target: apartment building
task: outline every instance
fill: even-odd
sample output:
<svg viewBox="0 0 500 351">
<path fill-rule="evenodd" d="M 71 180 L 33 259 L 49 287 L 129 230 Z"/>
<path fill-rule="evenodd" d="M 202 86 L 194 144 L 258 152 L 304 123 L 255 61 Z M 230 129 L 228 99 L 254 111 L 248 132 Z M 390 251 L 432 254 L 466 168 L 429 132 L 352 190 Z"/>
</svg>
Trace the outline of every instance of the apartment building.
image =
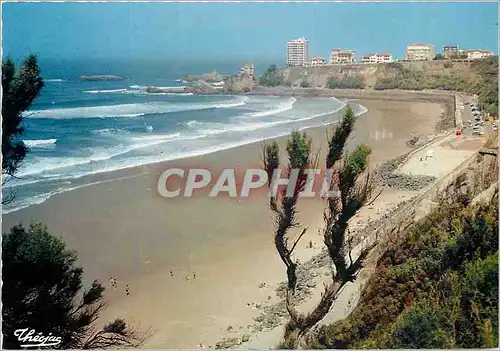
<svg viewBox="0 0 500 351">
<path fill-rule="evenodd" d="M 311 60 L 311 66 L 320 66 L 324 65 L 325 61 L 326 60 L 322 57 L 313 57 Z"/>
<path fill-rule="evenodd" d="M 332 64 L 351 64 L 355 63 L 355 51 L 351 50 L 339 49 L 332 49 L 330 53 L 329 63 Z"/>
<path fill-rule="evenodd" d="M 443 51 L 443 57 L 446 59 L 450 59 L 457 58 L 459 54 L 459 49 L 458 45 L 447 45 L 449 46 L 444 46 Z"/>
<path fill-rule="evenodd" d="M 434 60 L 435 54 L 434 45 L 430 44 L 414 43 L 416 44 L 411 44 L 407 46 L 405 54 L 405 60 L 413 61 Z"/>
<path fill-rule="evenodd" d="M 374 53 L 376 54 L 372 54 L 364 55 L 361 60 L 362 63 L 389 63 L 394 61 L 392 55 L 389 53 Z"/>
<path fill-rule="evenodd" d="M 496 55 L 491 51 L 487 50 L 482 50 L 476 49 L 474 50 L 466 50 L 467 58 L 468 60 L 472 60 L 484 58 L 494 56 Z"/>
<path fill-rule="evenodd" d="M 286 66 L 305 66 L 309 65 L 309 53 L 308 40 L 304 38 L 298 38 L 300 39 L 291 40 L 286 43 Z"/>
</svg>

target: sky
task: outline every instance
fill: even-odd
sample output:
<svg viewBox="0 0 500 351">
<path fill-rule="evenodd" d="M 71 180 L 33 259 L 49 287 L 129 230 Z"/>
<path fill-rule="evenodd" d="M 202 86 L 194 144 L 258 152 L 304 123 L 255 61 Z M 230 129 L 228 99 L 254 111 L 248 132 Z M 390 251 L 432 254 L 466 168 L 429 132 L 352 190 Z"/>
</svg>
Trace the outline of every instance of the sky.
<svg viewBox="0 0 500 351">
<path fill-rule="evenodd" d="M 328 57 L 330 49 L 337 47 L 356 50 L 357 56 L 374 52 L 391 52 L 395 58 L 403 58 L 406 44 L 414 42 L 433 43 L 438 53 L 443 45 L 456 44 L 463 48 L 489 49 L 498 54 L 498 3 L 250 3 L 2 3 L 3 32 L 3 56 L 9 55 L 15 58 L 34 53 L 43 59 L 132 58 L 164 58 L 200 60 L 274 60 L 279 64 L 285 63 L 285 41 L 301 37 L 309 39 L 310 55 Z"/>
</svg>

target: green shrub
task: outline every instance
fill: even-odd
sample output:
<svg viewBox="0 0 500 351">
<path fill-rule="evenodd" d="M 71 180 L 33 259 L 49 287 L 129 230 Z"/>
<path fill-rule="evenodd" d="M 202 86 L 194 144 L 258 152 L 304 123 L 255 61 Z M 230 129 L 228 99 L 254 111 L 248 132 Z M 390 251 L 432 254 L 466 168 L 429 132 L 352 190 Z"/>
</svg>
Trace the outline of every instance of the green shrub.
<svg viewBox="0 0 500 351">
<path fill-rule="evenodd" d="M 259 84 L 263 86 L 274 87 L 278 86 L 284 83 L 284 78 L 282 73 L 277 67 L 275 64 L 271 64 L 262 77 L 259 78 Z"/>
<path fill-rule="evenodd" d="M 361 76 L 343 76 L 342 78 L 334 77 L 333 76 L 328 79 L 327 83 L 327 87 L 330 89 L 363 89 L 365 86 L 364 78 Z"/>
<path fill-rule="evenodd" d="M 405 349 L 428 348 L 449 348 L 453 347 L 452 326 L 447 316 L 441 310 L 431 306 L 421 307 L 417 306 L 410 309 L 396 321 L 388 341 L 383 347 L 388 348 L 401 348 Z"/>
<path fill-rule="evenodd" d="M 386 243 L 385 251 L 378 260 L 376 268 L 362 291 L 359 303 L 347 318 L 321 328 L 307 345 L 312 348 L 464 348 L 493 347 L 498 344 L 498 196 L 487 204 L 471 205 L 469 193 L 465 202 L 443 199 L 433 212 Z"/>
<path fill-rule="evenodd" d="M 310 83 L 306 80 L 302 80 L 300 84 L 300 87 L 303 88 L 308 88 L 310 87 Z"/>
</svg>

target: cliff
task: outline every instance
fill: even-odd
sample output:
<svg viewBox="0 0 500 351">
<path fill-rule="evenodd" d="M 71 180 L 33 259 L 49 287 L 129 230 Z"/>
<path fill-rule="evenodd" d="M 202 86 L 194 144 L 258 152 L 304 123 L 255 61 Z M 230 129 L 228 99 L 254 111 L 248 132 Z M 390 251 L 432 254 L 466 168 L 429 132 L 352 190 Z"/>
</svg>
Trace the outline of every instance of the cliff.
<svg viewBox="0 0 500 351">
<path fill-rule="evenodd" d="M 229 93 L 246 92 L 250 92 L 254 88 L 255 84 L 254 80 L 246 74 L 241 74 L 243 75 L 238 75 L 228 76 L 224 78 L 224 91 Z"/>
<path fill-rule="evenodd" d="M 456 77 L 462 77 L 464 80 L 471 81 L 475 79 L 476 75 L 471 62 L 450 62 L 442 60 L 440 61 L 401 62 L 386 64 L 364 64 L 342 65 L 332 65 L 313 67 L 295 67 L 281 68 L 280 70 L 286 85 L 299 87 L 302 83 L 303 86 L 323 88 L 328 87 L 328 80 L 332 77 L 339 79 L 346 77 L 358 77 L 362 78 L 366 89 L 374 89 L 378 87 L 376 84 L 388 79 L 393 79 L 399 76 L 403 73 L 413 73 L 415 79 L 422 83 L 421 89 L 425 88 L 423 84 L 432 80 L 439 76 Z"/>
</svg>

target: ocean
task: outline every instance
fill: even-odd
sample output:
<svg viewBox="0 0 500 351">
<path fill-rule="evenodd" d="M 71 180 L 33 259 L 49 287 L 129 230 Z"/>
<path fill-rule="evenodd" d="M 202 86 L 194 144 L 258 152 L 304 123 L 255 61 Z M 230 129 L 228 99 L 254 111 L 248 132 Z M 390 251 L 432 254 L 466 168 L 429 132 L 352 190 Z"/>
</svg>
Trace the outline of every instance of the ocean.
<svg viewBox="0 0 500 351">
<path fill-rule="evenodd" d="M 183 86 L 181 79 L 184 73 L 173 72 L 154 75 L 132 75 L 121 81 L 80 81 L 74 73 L 65 75 L 63 71 L 57 71 L 56 76 L 44 75 L 46 85 L 30 110 L 26 112 L 24 141 L 30 150 L 16 178 L 9 182 L 4 194 L 14 191 L 16 198 L 14 202 L 3 207 L 3 214 L 35 204 L 42 203 L 53 195 L 87 185 L 86 176 L 163 161 L 204 154 L 286 134 L 294 130 L 331 123 L 331 113 L 341 109 L 345 103 L 333 98 L 299 99 L 292 97 L 237 95 L 214 95 L 198 96 L 187 94 L 147 94 L 144 89 L 148 86 Z M 105 71 L 101 73 L 121 73 Z"/>
</svg>

